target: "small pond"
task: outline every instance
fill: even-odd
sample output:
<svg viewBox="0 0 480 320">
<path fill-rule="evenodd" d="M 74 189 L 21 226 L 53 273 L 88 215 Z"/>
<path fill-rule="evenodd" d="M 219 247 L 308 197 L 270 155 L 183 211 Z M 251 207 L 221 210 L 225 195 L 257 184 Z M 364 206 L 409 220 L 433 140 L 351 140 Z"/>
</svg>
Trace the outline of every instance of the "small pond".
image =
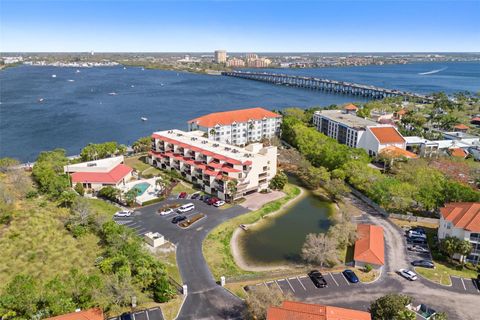
<svg viewBox="0 0 480 320">
<path fill-rule="evenodd" d="M 239 236 L 239 247 L 247 263 L 254 265 L 278 265 L 298 262 L 300 259 L 301 248 L 305 240 L 306 235 L 310 233 L 319 233 L 326 232 L 331 224 L 330 217 L 333 211 L 333 207 L 330 202 L 326 202 L 306 190 L 306 194 L 294 204 L 289 206 L 285 211 L 266 218 L 251 226 L 248 231 L 242 232 Z"/>
</svg>

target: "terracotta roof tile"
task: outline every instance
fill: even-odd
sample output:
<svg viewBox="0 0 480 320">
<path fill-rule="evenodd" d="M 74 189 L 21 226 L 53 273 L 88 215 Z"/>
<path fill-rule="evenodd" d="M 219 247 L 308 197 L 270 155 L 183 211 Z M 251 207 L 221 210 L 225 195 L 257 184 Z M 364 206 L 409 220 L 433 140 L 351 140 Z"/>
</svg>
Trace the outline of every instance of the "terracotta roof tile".
<svg viewBox="0 0 480 320">
<path fill-rule="evenodd" d="M 354 254 L 354 260 L 357 261 L 379 265 L 383 265 L 385 261 L 384 256 L 384 238 L 383 231 L 382 227 L 375 225 L 361 224 L 357 224 L 357 233 L 358 239 L 355 243 Z"/>
<path fill-rule="evenodd" d="M 464 158 L 469 154 L 466 151 L 461 148 L 457 148 L 459 147 L 455 148 L 450 148 L 449 151 L 450 155 L 454 157 L 457 157 Z"/>
<path fill-rule="evenodd" d="M 300 302 L 284 301 L 282 305 L 278 307 L 269 307 L 267 314 L 267 320 L 371 320 L 370 313 L 362 311 L 314 304 L 309 304 Z"/>
<path fill-rule="evenodd" d="M 345 106 L 344 105 L 344 110 L 351 111 L 357 111 L 358 109 L 358 107 L 353 104 L 349 104 Z"/>
<path fill-rule="evenodd" d="M 392 126 L 386 126 L 382 127 L 369 127 L 370 130 L 378 140 L 381 144 L 392 143 L 405 143 L 405 140 L 401 134 Z"/>
<path fill-rule="evenodd" d="M 456 124 L 458 125 L 454 126 L 455 129 L 464 130 L 468 130 L 469 128 L 469 127 L 463 124 Z"/>
<path fill-rule="evenodd" d="M 216 125 L 229 125 L 235 122 L 239 123 L 242 122 L 246 122 L 249 120 L 260 120 L 264 118 L 276 118 L 281 117 L 281 115 L 262 108 L 251 108 L 249 109 L 244 109 L 221 112 L 213 113 L 190 120 L 189 123 L 196 122 L 199 126 L 206 127 L 210 128 Z"/>
<path fill-rule="evenodd" d="M 123 164 L 119 164 L 108 172 L 76 172 L 71 174 L 71 178 L 73 183 L 95 183 L 116 184 L 122 180 L 125 176 L 129 174 L 133 169 L 128 166 Z"/>
<path fill-rule="evenodd" d="M 92 309 L 90 309 L 82 311 L 69 313 L 70 314 L 66 314 L 54 317 L 48 318 L 45 320 L 103 320 L 103 313 L 100 309 L 96 308 Z"/>
<path fill-rule="evenodd" d="M 480 122 L 480 117 L 475 117 L 471 119 L 471 123 L 476 122 Z"/>
<path fill-rule="evenodd" d="M 403 157 L 411 159 L 417 158 L 418 156 L 414 153 L 408 151 L 395 146 L 389 146 L 384 148 L 379 152 L 382 154 L 392 157 L 399 157 L 397 158 Z"/>
<path fill-rule="evenodd" d="M 465 202 L 461 203 L 448 203 L 440 209 L 441 214 L 445 220 L 452 222 L 455 227 L 463 229 L 474 232 L 480 232 L 480 203 L 476 202 Z"/>
</svg>

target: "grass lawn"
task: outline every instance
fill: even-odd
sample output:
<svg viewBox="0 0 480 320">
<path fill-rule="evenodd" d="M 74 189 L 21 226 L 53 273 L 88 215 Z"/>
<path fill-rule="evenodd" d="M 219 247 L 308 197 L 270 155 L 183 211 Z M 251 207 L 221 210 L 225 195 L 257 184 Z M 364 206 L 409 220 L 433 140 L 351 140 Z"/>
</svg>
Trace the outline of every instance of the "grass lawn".
<svg viewBox="0 0 480 320">
<path fill-rule="evenodd" d="M 137 156 L 126 158 L 125 159 L 125 164 L 133 168 L 138 172 L 143 175 L 149 175 L 158 176 L 161 174 L 161 170 L 158 169 L 146 163 L 145 164 L 144 158 L 145 160 L 145 155 L 141 155 L 143 156 Z"/>
<path fill-rule="evenodd" d="M 451 285 L 451 281 L 450 276 L 454 276 L 466 278 L 476 278 L 478 272 L 464 268 L 463 270 L 458 270 L 454 268 L 449 266 L 446 262 L 435 261 L 436 269 L 431 269 L 419 267 L 415 267 L 415 271 L 422 276 L 432 281 L 445 285 Z"/>
<path fill-rule="evenodd" d="M 2 253 L 2 262 L 0 266 L 0 289 L 19 273 L 28 274 L 42 281 L 50 279 L 57 275 L 66 275 L 73 267 L 83 272 L 94 272 L 96 269 L 94 265 L 95 259 L 100 255 L 102 250 L 98 244 L 99 240 L 94 234 L 88 234 L 79 238 L 75 238 L 65 229 L 64 224 L 70 212 L 66 209 L 57 207 L 53 203 L 40 198 L 28 200 L 18 203 L 14 218 L 10 225 L 2 231 L 0 239 L 0 246 Z M 90 200 L 93 209 L 97 215 L 105 216 L 105 219 L 110 219 L 117 208 L 100 200 Z"/>
<path fill-rule="evenodd" d="M 198 190 L 193 189 L 193 186 L 183 181 L 180 181 L 172 190 L 172 194 L 178 194 L 182 192 L 186 192 L 189 194 L 191 194 L 198 191 Z"/>
<path fill-rule="evenodd" d="M 176 253 L 174 249 L 167 252 L 161 252 L 159 251 L 155 253 L 155 256 L 166 266 L 166 270 L 169 276 L 173 278 L 174 280 L 180 284 L 182 284 L 182 280 L 180 274 L 177 264 L 176 257 Z M 167 248 L 171 249 L 172 244 L 168 244 Z"/>
<path fill-rule="evenodd" d="M 282 198 L 266 204 L 258 210 L 250 212 L 227 221 L 217 227 L 211 231 L 204 241 L 203 246 L 203 253 L 209 267 L 212 272 L 215 279 L 219 279 L 222 276 L 235 276 L 245 274 L 250 274 L 253 272 L 248 272 L 240 269 L 235 263 L 231 252 L 230 241 L 234 230 L 241 224 L 250 224 L 257 221 L 267 214 L 271 213 L 278 210 L 286 203 L 300 194 L 300 189 L 293 184 L 286 184 L 284 191 L 287 195 Z"/>
<path fill-rule="evenodd" d="M 369 271 L 371 272 L 365 272 L 362 267 L 362 269 L 358 268 L 349 267 L 348 269 L 353 270 L 361 282 L 368 283 L 372 281 L 378 276 L 378 272 L 374 270 Z"/>
</svg>

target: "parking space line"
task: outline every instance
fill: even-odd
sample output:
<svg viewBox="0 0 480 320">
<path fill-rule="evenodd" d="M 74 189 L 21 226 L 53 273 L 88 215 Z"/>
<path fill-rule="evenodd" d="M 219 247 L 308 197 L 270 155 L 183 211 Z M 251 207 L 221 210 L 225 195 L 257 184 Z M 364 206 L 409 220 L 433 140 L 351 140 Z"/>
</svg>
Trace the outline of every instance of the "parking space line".
<svg viewBox="0 0 480 320">
<path fill-rule="evenodd" d="M 283 290 L 278 283 L 278 282 L 276 279 L 275 282 L 276 283 L 278 288 L 279 288 L 282 293 L 283 293 Z"/>
<path fill-rule="evenodd" d="M 298 281 L 301 285 L 306 292 L 306 289 L 302 282 L 300 280 L 298 276 L 296 277 Z"/>
<path fill-rule="evenodd" d="M 133 320 L 135 320 L 135 314 L 134 313 L 130 314 L 132 315 Z"/>
<path fill-rule="evenodd" d="M 340 273 L 343 279 L 344 279 L 348 286 L 349 285 L 350 285 L 349 281 L 347 280 L 343 273 Z"/>
<path fill-rule="evenodd" d="M 463 280 L 463 278 L 460 278 L 461 281 L 465 291 L 467 290 L 465 284 Z"/>
<path fill-rule="evenodd" d="M 290 287 L 293 292 L 295 292 L 294 288 L 293 287 L 289 281 L 290 280 L 286 278 L 285 280 L 286 280 Z"/>
<path fill-rule="evenodd" d="M 145 313 L 147 317 L 147 320 L 149 320 L 149 313 L 147 310 Z"/>
<path fill-rule="evenodd" d="M 263 282 L 263 283 L 267 289 L 269 288 L 266 282 Z"/>
<path fill-rule="evenodd" d="M 329 274 L 334 282 L 335 282 L 335 283 L 338 287 L 339 285 L 335 279 L 334 278 L 332 274 L 333 273 L 329 273 Z"/>
</svg>

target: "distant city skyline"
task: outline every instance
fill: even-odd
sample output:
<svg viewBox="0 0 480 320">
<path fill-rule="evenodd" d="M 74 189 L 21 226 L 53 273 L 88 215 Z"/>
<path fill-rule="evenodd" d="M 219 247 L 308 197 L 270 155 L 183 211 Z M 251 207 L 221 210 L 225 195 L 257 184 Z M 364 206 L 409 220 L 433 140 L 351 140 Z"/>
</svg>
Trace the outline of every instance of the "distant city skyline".
<svg viewBox="0 0 480 320">
<path fill-rule="evenodd" d="M 480 24 L 477 16 L 480 11 L 480 1 L 394 1 L 313 1 L 293 0 L 275 1 L 223 0 L 211 1 L 125 0 L 121 1 L 99 0 L 44 1 L 40 0 L 0 0 L 0 52 L 212 52 L 217 49 L 223 49 L 229 52 L 480 52 Z"/>
</svg>

